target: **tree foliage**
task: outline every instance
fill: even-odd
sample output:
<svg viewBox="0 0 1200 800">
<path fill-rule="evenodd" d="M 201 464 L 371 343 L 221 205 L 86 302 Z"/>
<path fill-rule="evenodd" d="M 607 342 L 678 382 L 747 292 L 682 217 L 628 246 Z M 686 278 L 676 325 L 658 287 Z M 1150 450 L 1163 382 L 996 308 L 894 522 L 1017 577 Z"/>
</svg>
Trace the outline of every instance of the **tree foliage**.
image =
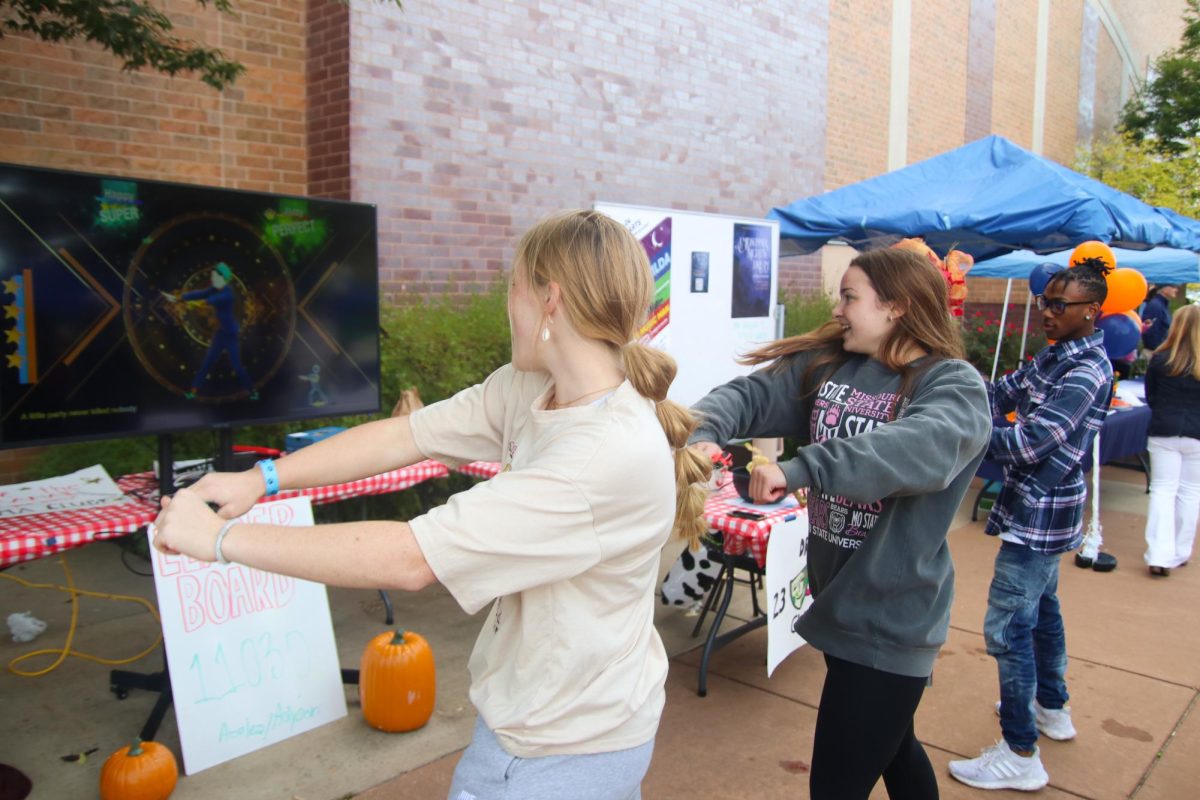
<svg viewBox="0 0 1200 800">
<path fill-rule="evenodd" d="M 7 11 L 0 27 L 0 38 L 6 31 L 30 34 L 46 42 L 64 43 L 82 39 L 95 43 L 121 59 L 125 70 L 132 71 L 147 67 L 172 76 L 180 72 L 194 72 L 207 84 L 218 90 L 226 89 L 246 70 L 243 65 L 227 58 L 222 51 L 179 38 L 173 32 L 173 24 L 168 16 L 145 0 L 0 0 L 0 7 Z M 232 11 L 230 0 L 196 0 L 204 8 L 211 6 L 223 14 Z"/>
<path fill-rule="evenodd" d="M 1157 150 L 1178 155 L 1193 146 L 1200 131 L 1200 0 L 1187 0 L 1187 8 L 1183 16 L 1185 28 L 1180 45 L 1159 57 L 1154 63 L 1153 78 L 1141 86 L 1123 109 L 1120 129 L 1138 141 L 1149 141 Z"/>
<path fill-rule="evenodd" d="M 1090 147 L 1079 152 L 1076 162 L 1077 170 L 1117 189 L 1126 192 L 1151 205 L 1166 207 L 1192 218 L 1200 218 L 1200 135 L 1178 140 L 1176 149 L 1166 153 L 1146 139 L 1138 139 L 1126 132 L 1097 141 Z"/>
</svg>

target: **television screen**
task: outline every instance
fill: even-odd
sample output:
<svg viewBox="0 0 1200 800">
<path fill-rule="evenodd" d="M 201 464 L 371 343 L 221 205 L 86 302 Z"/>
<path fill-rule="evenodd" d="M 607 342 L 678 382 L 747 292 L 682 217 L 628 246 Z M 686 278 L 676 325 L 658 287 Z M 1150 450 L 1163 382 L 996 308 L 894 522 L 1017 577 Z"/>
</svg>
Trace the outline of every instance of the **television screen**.
<svg viewBox="0 0 1200 800">
<path fill-rule="evenodd" d="M 379 322 L 375 206 L 338 201 L 227 190 L 0 164 L 0 304 L 3 308 L 3 376 L 0 382 L 0 448 L 75 440 L 154 434 L 370 412 L 379 410 Z"/>
</svg>

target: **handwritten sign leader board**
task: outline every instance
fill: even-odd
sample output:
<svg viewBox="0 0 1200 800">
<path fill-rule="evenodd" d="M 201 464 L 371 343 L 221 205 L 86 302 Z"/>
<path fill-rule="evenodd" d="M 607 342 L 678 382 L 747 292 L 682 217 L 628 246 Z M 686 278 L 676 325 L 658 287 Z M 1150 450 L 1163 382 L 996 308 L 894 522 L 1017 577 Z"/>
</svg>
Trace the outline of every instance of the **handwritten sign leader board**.
<svg viewBox="0 0 1200 800">
<path fill-rule="evenodd" d="M 192 774 L 343 717 L 347 712 L 325 586 L 235 564 L 219 565 L 153 551 L 152 561 L 174 703 L 186 774 Z M 309 498 L 295 498 L 259 504 L 240 518 L 246 522 L 301 526 L 314 524 Z M 153 542 L 154 525 L 148 532 Z"/>
</svg>

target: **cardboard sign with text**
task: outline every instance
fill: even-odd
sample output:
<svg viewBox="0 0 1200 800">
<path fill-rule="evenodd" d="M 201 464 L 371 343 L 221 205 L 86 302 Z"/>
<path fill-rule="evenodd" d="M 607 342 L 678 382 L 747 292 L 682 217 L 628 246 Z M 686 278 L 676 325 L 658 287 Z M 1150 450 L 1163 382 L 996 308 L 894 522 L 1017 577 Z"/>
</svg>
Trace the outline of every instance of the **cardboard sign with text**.
<svg viewBox="0 0 1200 800">
<path fill-rule="evenodd" d="M 343 717 L 347 712 L 325 586 L 235 564 L 223 565 L 163 554 L 152 549 L 152 562 L 186 774 L 191 774 Z M 314 524 L 308 497 L 258 504 L 240 519 L 247 522 L 299 526 Z M 153 542 L 154 525 L 148 532 Z"/>
<path fill-rule="evenodd" d="M 808 515 L 800 512 L 794 519 L 777 524 L 772 528 L 767 550 L 765 582 L 768 600 L 768 643 L 767 672 L 769 677 L 778 665 L 792 652 L 806 643 L 796 630 L 796 623 L 812 603 L 809 587 L 807 563 Z"/>
</svg>

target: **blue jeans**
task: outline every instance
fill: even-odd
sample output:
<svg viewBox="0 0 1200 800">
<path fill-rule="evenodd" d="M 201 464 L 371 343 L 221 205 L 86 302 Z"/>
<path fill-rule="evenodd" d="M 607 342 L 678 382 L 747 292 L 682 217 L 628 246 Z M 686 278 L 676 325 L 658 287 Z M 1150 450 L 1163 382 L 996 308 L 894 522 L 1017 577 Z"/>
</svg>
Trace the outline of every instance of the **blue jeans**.
<svg viewBox="0 0 1200 800">
<path fill-rule="evenodd" d="M 1061 554 L 1047 555 L 1018 544 L 1002 541 L 995 563 L 994 575 L 990 586 L 984 633 L 988 653 L 997 659 L 1000 687 L 1000 720 L 1003 737 L 1013 750 L 1032 751 L 1038 737 L 1032 703 L 1035 697 L 1044 709 L 1062 709 L 1069 699 L 1065 681 L 1067 659 L 1063 621 L 1056 592 Z"/>
</svg>

